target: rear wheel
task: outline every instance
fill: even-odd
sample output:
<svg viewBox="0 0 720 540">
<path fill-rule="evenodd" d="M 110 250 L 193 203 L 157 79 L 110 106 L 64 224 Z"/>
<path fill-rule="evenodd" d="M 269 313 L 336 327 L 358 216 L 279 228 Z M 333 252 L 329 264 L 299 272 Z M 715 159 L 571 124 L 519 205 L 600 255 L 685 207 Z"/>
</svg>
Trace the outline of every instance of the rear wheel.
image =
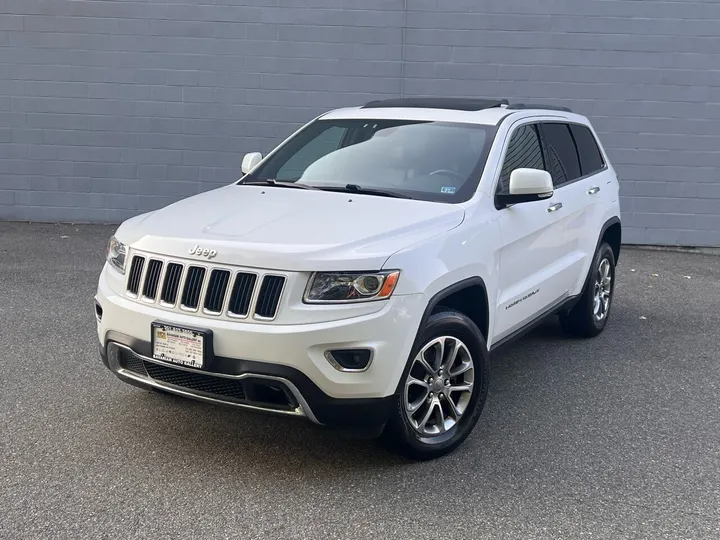
<svg viewBox="0 0 720 540">
<path fill-rule="evenodd" d="M 421 338 L 411 354 L 398 389 L 393 417 L 385 430 L 384 437 L 400 452 L 413 459 L 432 459 L 450 453 L 465 440 L 475 426 L 484 406 L 487 393 L 488 369 L 488 355 L 483 336 L 473 322 L 464 314 L 448 309 L 432 315 L 421 332 Z"/>
<path fill-rule="evenodd" d="M 581 337 L 595 337 L 603 331 L 607 323 L 610 312 L 614 290 L 615 272 L 615 257 L 611 247 L 606 243 L 602 243 L 595 255 L 592 263 L 590 276 L 580 299 L 573 309 L 567 314 L 561 315 L 560 319 L 564 330 L 569 333 Z"/>
</svg>

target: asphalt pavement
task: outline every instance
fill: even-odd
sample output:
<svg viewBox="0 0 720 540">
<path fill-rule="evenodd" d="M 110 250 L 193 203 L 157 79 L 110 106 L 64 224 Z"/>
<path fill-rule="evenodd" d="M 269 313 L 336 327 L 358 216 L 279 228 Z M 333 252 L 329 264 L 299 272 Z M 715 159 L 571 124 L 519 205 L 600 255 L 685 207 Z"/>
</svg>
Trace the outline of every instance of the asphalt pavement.
<svg viewBox="0 0 720 540">
<path fill-rule="evenodd" d="M 413 463 L 395 456 L 373 441 L 359 440 L 299 421 L 256 414 L 148 392 L 123 384 L 101 365 L 98 354 L 92 300 L 111 227 L 0 223 L 0 538 L 215 539 L 435 538 L 460 539 L 720 539 L 720 256 L 624 249 L 620 260 L 615 301 L 607 331 L 593 340 L 566 339 L 554 321 L 493 355 L 490 390 L 486 409 L 471 437 L 454 454 L 432 462 Z"/>
</svg>

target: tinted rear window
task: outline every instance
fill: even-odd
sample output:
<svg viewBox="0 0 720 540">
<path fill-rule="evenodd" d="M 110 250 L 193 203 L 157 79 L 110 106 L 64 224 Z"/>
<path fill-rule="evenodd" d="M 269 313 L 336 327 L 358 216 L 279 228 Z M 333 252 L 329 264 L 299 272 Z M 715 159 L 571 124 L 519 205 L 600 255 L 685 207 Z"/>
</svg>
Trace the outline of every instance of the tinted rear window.
<svg viewBox="0 0 720 540">
<path fill-rule="evenodd" d="M 579 154 L 581 167 L 583 176 L 596 172 L 604 167 L 604 162 L 596 141 L 591 131 L 585 126 L 573 124 L 570 128 L 575 139 Z"/>
<path fill-rule="evenodd" d="M 581 176 L 580 164 L 575 144 L 568 125 L 559 123 L 543 123 L 542 128 L 550 161 L 550 171 L 553 178 L 554 185 L 557 186 L 576 179 Z"/>
</svg>

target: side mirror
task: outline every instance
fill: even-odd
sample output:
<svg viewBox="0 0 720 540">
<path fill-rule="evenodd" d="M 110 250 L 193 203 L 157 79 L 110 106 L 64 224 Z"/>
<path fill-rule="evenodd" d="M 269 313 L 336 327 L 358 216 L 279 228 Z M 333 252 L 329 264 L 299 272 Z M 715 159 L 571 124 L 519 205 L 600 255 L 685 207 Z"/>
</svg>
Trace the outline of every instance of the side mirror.
<svg viewBox="0 0 720 540">
<path fill-rule="evenodd" d="M 537 169 L 519 168 L 512 171 L 509 184 L 509 193 L 505 194 L 498 194 L 496 198 L 498 208 L 504 208 L 513 204 L 536 201 L 549 198 L 553 195 L 554 189 L 551 176 L 547 171 Z"/>
<path fill-rule="evenodd" d="M 241 166 L 241 170 L 243 174 L 247 174 L 258 165 L 261 161 L 263 157 L 261 153 L 257 152 L 252 152 L 246 154 L 243 158 Z"/>
</svg>

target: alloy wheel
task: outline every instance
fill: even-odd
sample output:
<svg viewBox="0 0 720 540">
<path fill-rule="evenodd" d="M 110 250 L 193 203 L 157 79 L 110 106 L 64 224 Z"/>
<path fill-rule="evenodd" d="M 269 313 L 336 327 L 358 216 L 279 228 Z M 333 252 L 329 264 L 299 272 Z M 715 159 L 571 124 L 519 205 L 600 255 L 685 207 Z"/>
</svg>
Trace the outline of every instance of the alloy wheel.
<svg viewBox="0 0 720 540">
<path fill-rule="evenodd" d="M 593 314 L 597 322 L 604 320 L 607 315 L 609 308 L 612 290 L 612 280 L 611 263 L 607 258 L 603 258 L 598 267 L 594 288 Z"/>
<path fill-rule="evenodd" d="M 424 437 L 433 437 L 444 433 L 456 426 L 466 411 L 472 396 L 474 381 L 474 366 L 472 357 L 466 345 L 458 338 L 451 336 L 442 336 L 429 341 L 416 355 L 405 383 L 403 394 L 403 405 L 407 419 L 416 432 Z"/>
</svg>

